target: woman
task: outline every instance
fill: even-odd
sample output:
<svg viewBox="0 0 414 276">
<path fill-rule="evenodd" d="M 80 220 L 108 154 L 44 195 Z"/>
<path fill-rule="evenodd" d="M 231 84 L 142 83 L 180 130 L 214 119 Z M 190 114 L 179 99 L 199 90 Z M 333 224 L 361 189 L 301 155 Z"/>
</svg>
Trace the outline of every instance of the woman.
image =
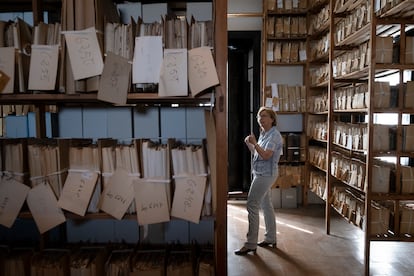
<svg viewBox="0 0 414 276">
<path fill-rule="evenodd" d="M 235 252 L 236 255 L 245 255 L 250 252 L 256 252 L 257 246 L 269 246 L 276 247 L 276 222 L 270 194 L 270 188 L 275 181 L 278 175 L 278 164 L 282 149 L 283 142 L 281 134 L 276 128 L 276 114 L 272 109 L 265 107 L 261 107 L 257 114 L 257 120 L 260 127 L 260 133 L 258 141 L 253 133 L 249 135 L 245 138 L 245 143 L 253 154 L 253 169 L 252 171 L 253 177 L 247 199 L 247 206 L 249 226 L 247 236 L 247 241 L 244 246 Z M 262 207 L 266 229 L 263 242 L 258 243 L 259 219 L 259 211 Z"/>
</svg>

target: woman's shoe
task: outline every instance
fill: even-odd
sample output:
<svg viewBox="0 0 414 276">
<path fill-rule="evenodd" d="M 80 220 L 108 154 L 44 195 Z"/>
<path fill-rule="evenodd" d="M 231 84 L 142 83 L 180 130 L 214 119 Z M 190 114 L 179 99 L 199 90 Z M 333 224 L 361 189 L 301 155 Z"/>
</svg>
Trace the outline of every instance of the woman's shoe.
<svg viewBox="0 0 414 276">
<path fill-rule="evenodd" d="M 276 248 L 276 242 L 274 243 L 263 241 L 259 243 L 258 242 L 258 246 L 262 247 L 266 247 L 269 246 L 275 248 Z"/>
<path fill-rule="evenodd" d="M 249 252 L 253 252 L 254 254 L 256 253 L 256 249 L 249 249 L 245 247 L 243 247 L 240 249 L 235 251 L 234 253 L 237 255 L 245 255 L 249 253 Z"/>
</svg>

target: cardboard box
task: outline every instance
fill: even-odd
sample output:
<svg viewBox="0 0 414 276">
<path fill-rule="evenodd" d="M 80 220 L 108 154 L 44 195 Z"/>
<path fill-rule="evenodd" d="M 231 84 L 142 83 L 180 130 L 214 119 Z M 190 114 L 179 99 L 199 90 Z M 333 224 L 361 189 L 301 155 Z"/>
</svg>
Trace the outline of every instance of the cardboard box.
<svg viewBox="0 0 414 276">
<path fill-rule="evenodd" d="M 272 188 L 270 191 L 271 199 L 273 206 L 274 209 L 280 209 L 281 207 L 281 189 L 279 188 Z"/>
<path fill-rule="evenodd" d="M 388 193 L 390 188 L 390 176 L 391 170 L 389 167 L 383 166 L 374 165 L 372 168 L 373 170 L 372 175 L 373 177 L 371 191 L 375 193 Z"/>
<path fill-rule="evenodd" d="M 407 108 L 414 108 L 414 81 L 407 81 L 405 89 L 404 98 L 404 107 Z"/>
<path fill-rule="evenodd" d="M 377 108 L 386 108 L 390 107 L 391 103 L 391 91 L 389 82 L 375 82 L 374 91 L 374 107 Z"/>
<path fill-rule="evenodd" d="M 413 64 L 414 62 L 414 37 L 412 36 L 407 36 L 406 39 L 405 57 L 405 63 L 408 64 Z"/>
<path fill-rule="evenodd" d="M 414 125 L 406 125 L 408 126 L 404 126 L 403 133 L 403 151 L 407 152 L 411 152 L 414 151 Z"/>
<path fill-rule="evenodd" d="M 409 194 L 414 193 L 414 169 L 413 167 L 405 166 L 401 166 L 401 193 L 404 194 Z"/>
<path fill-rule="evenodd" d="M 293 208 L 297 208 L 297 194 L 296 187 L 289 187 L 291 188 L 281 189 L 281 208 L 286 208 L 284 209 Z"/>
<path fill-rule="evenodd" d="M 414 234 L 414 209 L 412 208 L 411 208 L 406 207 L 402 208 L 400 224 L 400 233 L 403 234 Z"/>
<path fill-rule="evenodd" d="M 389 228 L 390 214 L 390 210 L 386 208 L 383 207 L 371 206 L 371 229 L 370 234 L 375 235 L 380 235 L 385 234 L 387 233 Z"/>
<path fill-rule="evenodd" d="M 393 49 L 393 38 L 389 36 L 385 37 L 377 36 L 376 39 L 376 62 L 379 63 L 392 63 Z"/>
</svg>

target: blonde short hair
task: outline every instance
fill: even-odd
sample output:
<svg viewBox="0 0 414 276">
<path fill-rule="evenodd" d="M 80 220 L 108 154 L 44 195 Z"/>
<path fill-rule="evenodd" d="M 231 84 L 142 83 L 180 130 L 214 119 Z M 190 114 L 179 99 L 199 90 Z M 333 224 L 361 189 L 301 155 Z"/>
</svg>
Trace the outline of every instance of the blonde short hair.
<svg viewBox="0 0 414 276">
<path fill-rule="evenodd" d="M 272 120 L 273 120 L 272 125 L 272 126 L 276 126 L 277 124 L 277 117 L 276 113 L 272 109 L 268 107 L 263 106 L 261 107 L 260 107 L 257 113 L 258 117 L 262 112 L 264 112 L 268 115 L 269 115 Z"/>
</svg>

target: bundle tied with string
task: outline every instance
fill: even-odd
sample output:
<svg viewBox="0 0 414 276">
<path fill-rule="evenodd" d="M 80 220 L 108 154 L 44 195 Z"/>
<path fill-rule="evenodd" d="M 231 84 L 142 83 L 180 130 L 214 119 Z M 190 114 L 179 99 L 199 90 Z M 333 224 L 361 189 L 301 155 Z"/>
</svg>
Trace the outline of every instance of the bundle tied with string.
<svg viewBox="0 0 414 276">
<path fill-rule="evenodd" d="M 171 214 L 172 216 L 187 220 L 198 224 L 200 219 L 204 203 L 206 214 L 211 210 L 211 190 L 210 185 L 207 185 L 208 174 L 205 160 L 206 160 L 203 146 L 185 145 L 181 145 L 171 149 L 172 158 L 172 162 L 174 173 L 174 177 L 173 175 L 175 186 Z"/>
</svg>

